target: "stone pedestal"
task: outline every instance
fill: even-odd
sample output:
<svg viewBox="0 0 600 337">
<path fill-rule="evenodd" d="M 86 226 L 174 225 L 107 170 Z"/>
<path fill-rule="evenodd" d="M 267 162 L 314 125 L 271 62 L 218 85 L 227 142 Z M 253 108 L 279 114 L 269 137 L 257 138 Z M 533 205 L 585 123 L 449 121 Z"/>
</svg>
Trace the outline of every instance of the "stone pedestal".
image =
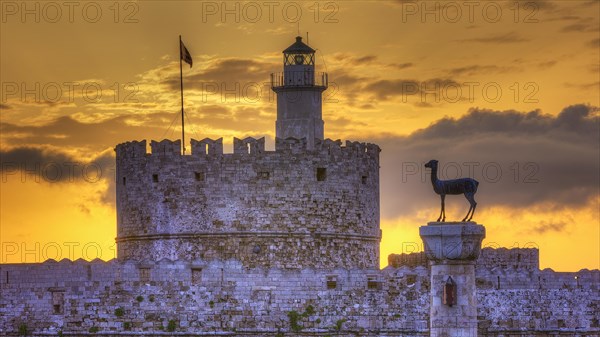
<svg viewBox="0 0 600 337">
<path fill-rule="evenodd" d="M 485 228 L 473 222 L 431 222 L 426 226 L 420 227 L 420 235 L 424 243 L 425 250 L 431 269 L 430 316 L 430 337 L 477 337 L 477 308 L 475 274 L 475 263 L 480 254 L 482 240 L 485 236 Z"/>
</svg>

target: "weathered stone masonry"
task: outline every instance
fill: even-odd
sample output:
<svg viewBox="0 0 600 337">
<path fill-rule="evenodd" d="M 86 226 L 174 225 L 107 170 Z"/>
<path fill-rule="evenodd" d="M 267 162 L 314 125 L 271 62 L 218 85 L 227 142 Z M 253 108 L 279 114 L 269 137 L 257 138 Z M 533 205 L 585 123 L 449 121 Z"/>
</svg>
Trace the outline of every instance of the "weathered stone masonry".
<svg viewBox="0 0 600 337">
<path fill-rule="evenodd" d="M 427 272 L 425 268 L 418 268 L 398 275 L 396 270 L 335 269 L 323 270 L 308 268 L 302 270 L 268 269 L 259 268 L 245 269 L 239 261 L 216 262 L 196 261 L 101 262 L 69 261 L 22 265 L 3 265 L 0 271 L 2 275 L 1 332 L 12 335 L 23 322 L 32 331 L 57 335 L 59 330 L 65 333 L 89 334 L 90 329 L 98 328 L 99 332 L 160 334 L 173 319 L 178 333 L 240 335 L 265 336 L 285 332 L 292 336 L 300 332 L 310 332 L 322 336 L 339 332 L 343 334 L 376 335 L 388 330 L 391 336 L 425 336 L 427 329 Z M 64 300 L 55 309 L 53 300 L 56 293 L 62 293 Z M 291 322 L 289 315 L 295 312 L 300 315 L 295 323 Z M 120 307 L 124 311 L 121 316 L 115 314 Z"/>
<path fill-rule="evenodd" d="M 280 332 L 288 336 L 306 335 L 357 336 L 429 336 L 429 270 L 424 266 L 407 267 L 400 265 L 383 269 L 313 269 L 245 268 L 240 261 L 173 261 L 164 259 L 159 261 L 52 261 L 39 264 L 9 264 L 0 266 L 0 335 L 17 335 L 18 327 L 24 324 L 36 335 L 58 335 L 59 330 L 65 334 L 94 335 L 89 329 L 98 328 L 98 334 L 165 334 L 170 321 L 174 321 L 176 333 L 266 336 L 274 336 Z M 510 261 L 510 249 L 483 249 L 483 261 L 476 265 L 479 336 L 598 336 L 600 329 L 598 320 L 600 272 L 584 270 L 574 273 L 559 273 L 548 270 L 533 269 Z M 502 261 L 514 263 L 514 267 L 500 268 L 484 261 Z M 292 311 L 299 314 L 294 327 L 289 316 Z M 523 251 L 524 255 L 537 256 L 537 249 Z M 302 316 L 310 305 L 315 312 Z M 120 307 L 123 313 L 120 317 L 116 313 Z"/>
</svg>

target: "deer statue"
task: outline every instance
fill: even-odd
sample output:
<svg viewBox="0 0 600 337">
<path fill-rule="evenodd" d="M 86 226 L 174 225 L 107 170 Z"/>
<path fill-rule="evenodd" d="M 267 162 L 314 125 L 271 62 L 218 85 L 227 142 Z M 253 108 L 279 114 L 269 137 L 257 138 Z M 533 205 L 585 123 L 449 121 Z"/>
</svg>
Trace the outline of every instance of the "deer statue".
<svg viewBox="0 0 600 337">
<path fill-rule="evenodd" d="M 471 178 L 463 178 L 451 180 L 439 180 L 437 176 L 438 160 L 431 160 L 424 166 L 431 169 L 431 180 L 433 187 L 435 193 L 441 196 L 441 210 L 439 218 L 438 217 L 437 221 L 445 222 L 445 197 L 447 194 L 454 195 L 464 194 L 470 205 L 469 211 L 462 221 L 471 221 L 477 205 L 474 196 L 478 188 L 479 182 Z"/>
</svg>

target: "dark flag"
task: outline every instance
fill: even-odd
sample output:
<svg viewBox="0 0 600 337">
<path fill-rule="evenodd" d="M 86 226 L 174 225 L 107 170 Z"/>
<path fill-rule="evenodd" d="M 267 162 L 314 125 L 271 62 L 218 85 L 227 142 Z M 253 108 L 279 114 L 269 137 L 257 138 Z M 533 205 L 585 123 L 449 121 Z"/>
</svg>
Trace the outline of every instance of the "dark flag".
<svg viewBox="0 0 600 337">
<path fill-rule="evenodd" d="M 192 67 L 192 63 L 193 63 L 191 55 L 181 40 L 180 43 L 180 57 L 182 60 L 190 65 L 190 69 Z"/>
</svg>

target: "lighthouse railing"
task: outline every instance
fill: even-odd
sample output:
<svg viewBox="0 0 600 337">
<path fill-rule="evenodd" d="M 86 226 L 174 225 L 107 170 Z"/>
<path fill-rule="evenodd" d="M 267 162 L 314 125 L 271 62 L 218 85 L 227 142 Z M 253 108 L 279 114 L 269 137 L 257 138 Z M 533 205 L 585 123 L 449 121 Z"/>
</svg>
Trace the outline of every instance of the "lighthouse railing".
<svg viewBox="0 0 600 337">
<path fill-rule="evenodd" d="M 271 88 L 288 87 L 328 87 L 328 74 L 324 72 L 317 73 L 310 71 L 287 71 L 283 72 L 271 73 Z"/>
</svg>

